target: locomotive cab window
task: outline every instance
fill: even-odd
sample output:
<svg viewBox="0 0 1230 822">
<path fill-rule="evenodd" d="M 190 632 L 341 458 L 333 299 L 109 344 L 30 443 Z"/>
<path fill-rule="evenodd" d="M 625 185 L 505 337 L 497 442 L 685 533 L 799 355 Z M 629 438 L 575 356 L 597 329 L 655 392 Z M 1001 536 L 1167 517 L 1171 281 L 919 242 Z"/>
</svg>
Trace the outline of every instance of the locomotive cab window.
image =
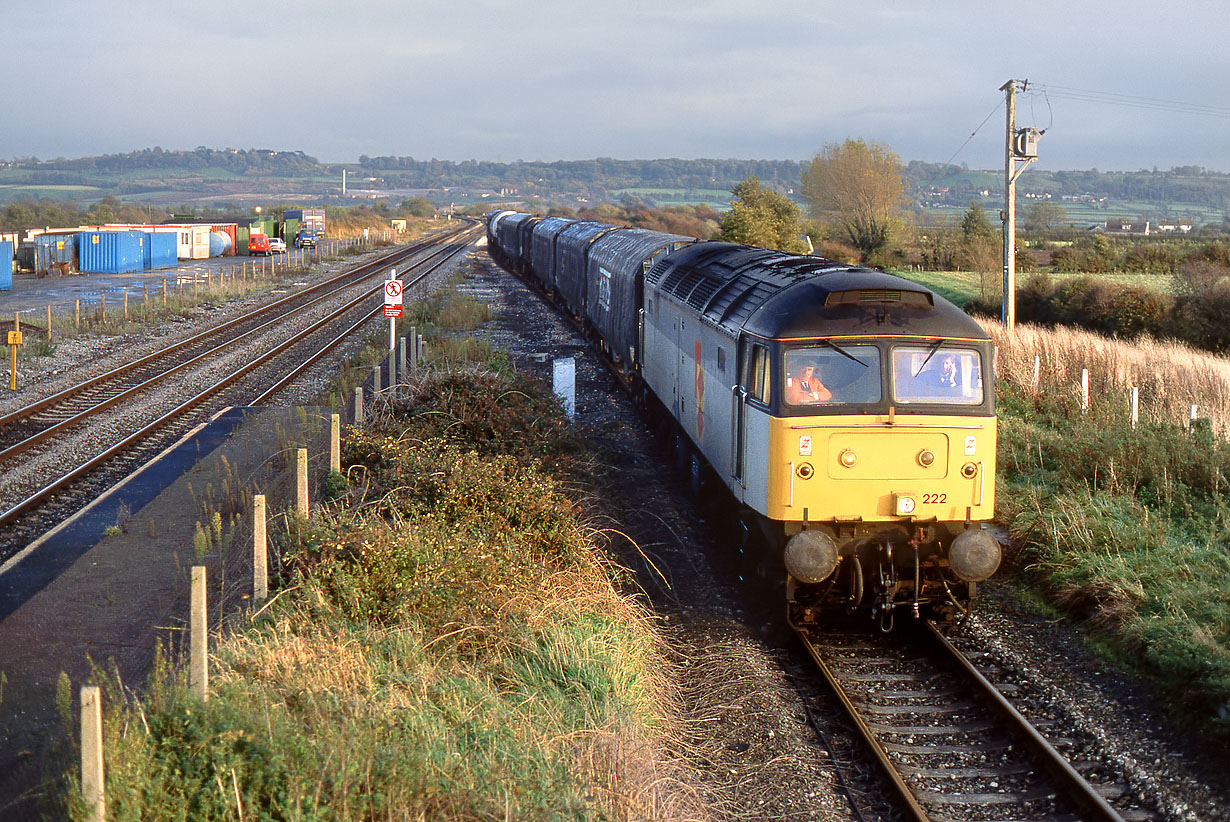
<svg viewBox="0 0 1230 822">
<path fill-rule="evenodd" d="M 973 349 L 941 346 L 937 343 L 929 346 L 897 346 L 892 351 L 894 401 L 905 403 L 928 403 L 966 405 L 980 405 L 984 398 L 980 352 Z"/>
<path fill-rule="evenodd" d="M 874 345 L 826 342 L 821 346 L 790 349 L 784 354 L 784 399 L 787 406 L 807 406 L 829 404 L 863 404 L 879 402 L 882 395 L 880 350 Z"/>
<path fill-rule="evenodd" d="M 769 388 L 770 374 L 768 349 L 760 345 L 752 344 L 747 348 L 744 366 L 746 372 L 743 381 L 750 399 L 765 403 L 769 401 Z"/>
</svg>

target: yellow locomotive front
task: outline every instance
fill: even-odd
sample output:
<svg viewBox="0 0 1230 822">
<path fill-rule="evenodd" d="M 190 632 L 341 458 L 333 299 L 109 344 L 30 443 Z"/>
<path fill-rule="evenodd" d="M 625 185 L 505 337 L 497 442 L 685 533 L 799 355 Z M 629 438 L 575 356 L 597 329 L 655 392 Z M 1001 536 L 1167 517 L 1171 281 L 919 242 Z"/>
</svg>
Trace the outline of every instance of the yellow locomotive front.
<svg viewBox="0 0 1230 822">
<path fill-rule="evenodd" d="M 814 624 L 831 608 L 868 609 L 888 627 L 899 608 L 948 618 L 966 608 L 976 584 L 992 576 L 999 564 L 999 544 L 979 524 L 993 517 L 996 435 L 988 341 L 976 339 L 863 335 L 781 342 L 776 411 L 769 419 L 766 452 L 768 472 L 767 519 L 780 525 L 789 584 L 790 619 L 799 626 Z"/>
<path fill-rule="evenodd" d="M 984 329 L 957 307 L 922 286 L 879 271 L 765 249 L 714 242 L 687 246 L 659 259 L 645 275 L 637 372 L 696 455 L 733 495 L 748 537 L 758 531 L 766 537 L 769 567 L 779 573 L 784 559 L 790 617 L 796 626 L 816 625 L 831 610 L 868 611 L 889 627 L 900 612 L 950 618 L 966 610 L 976 587 L 998 569 L 1001 547 L 982 525 L 993 517 L 996 435 L 992 345 Z"/>
</svg>

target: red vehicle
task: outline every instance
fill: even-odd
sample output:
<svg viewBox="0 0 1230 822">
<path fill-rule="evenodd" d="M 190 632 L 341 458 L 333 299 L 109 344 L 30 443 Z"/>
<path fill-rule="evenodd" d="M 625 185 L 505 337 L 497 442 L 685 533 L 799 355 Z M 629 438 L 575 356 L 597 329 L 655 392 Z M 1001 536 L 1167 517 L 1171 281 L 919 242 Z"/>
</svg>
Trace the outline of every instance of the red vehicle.
<svg viewBox="0 0 1230 822">
<path fill-rule="evenodd" d="M 272 256 L 272 252 L 269 235 L 261 233 L 254 233 L 250 235 L 248 247 L 248 252 L 249 256 L 258 255 Z"/>
</svg>

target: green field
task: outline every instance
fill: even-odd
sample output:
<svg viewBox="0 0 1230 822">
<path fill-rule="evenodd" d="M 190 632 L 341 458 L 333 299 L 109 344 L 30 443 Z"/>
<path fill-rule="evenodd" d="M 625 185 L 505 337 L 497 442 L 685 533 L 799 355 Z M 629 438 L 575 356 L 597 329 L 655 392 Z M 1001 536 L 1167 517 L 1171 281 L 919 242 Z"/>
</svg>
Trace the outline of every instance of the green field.
<svg viewBox="0 0 1230 822">
<path fill-rule="evenodd" d="M 894 270 L 890 273 L 923 285 L 957 305 L 962 307 L 979 296 L 983 281 L 978 273 L 966 271 L 938 271 Z M 1157 275 L 1132 272 L 1110 272 L 1097 274 L 1097 279 L 1110 281 L 1124 285 L 1138 286 L 1156 291 L 1172 293 L 1174 289 L 1174 279 L 1168 275 Z M 998 271 L 988 278 L 988 289 L 998 294 L 1002 275 Z M 1085 275 L 1066 273 L 1045 272 L 1055 281 Z M 1018 292 L 1031 275 L 1017 271 L 1016 282 Z"/>
<path fill-rule="evenodd" d="M 633 187 L 613 191 L 612 195 L 617 199 L 629 195 L 664 206 L 679 205 L 693 205 L 706 204 L 718 211 L 729 210 L 732 193 L 726 189 L 693 189 L 641 188 Z"/>
</svg>

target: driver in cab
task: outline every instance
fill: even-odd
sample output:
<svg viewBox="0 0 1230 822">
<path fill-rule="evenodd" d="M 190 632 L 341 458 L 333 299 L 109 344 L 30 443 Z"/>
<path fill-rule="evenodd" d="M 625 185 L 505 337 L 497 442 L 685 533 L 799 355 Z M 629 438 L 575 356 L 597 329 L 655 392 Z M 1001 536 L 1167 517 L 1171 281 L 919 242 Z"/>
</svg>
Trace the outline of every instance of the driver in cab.
<svg viewBox="0 0 1230 822">
<path fill-rule="evenodd" d="M 802 363 L 794 368 L 787 380 L 785 399 L 788 404 L 797 405 L 826 402 L 832 399 L 832 393 L 821 381 L 815 373 L 815 366 L 811 363 Z"/>
</svg>

